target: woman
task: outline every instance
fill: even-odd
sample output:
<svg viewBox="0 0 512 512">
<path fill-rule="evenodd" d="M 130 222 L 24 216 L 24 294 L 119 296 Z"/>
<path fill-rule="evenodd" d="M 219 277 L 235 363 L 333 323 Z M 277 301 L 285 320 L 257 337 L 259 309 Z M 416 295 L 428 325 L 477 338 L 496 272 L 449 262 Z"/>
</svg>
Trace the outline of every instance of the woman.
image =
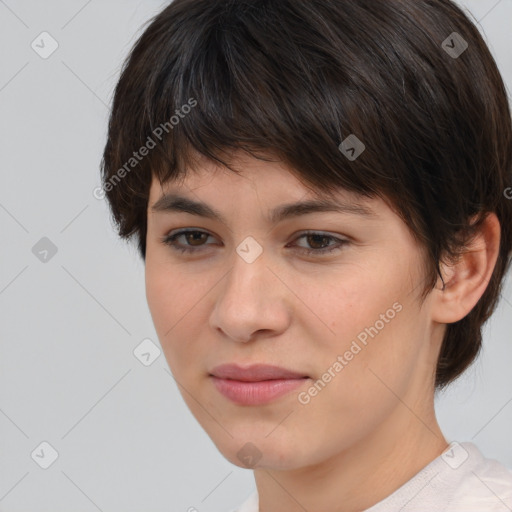
<svg viewBox="0 0 512 512">
<path fill-rule="evenodd" d="M 457 378 L 476 359 L 482 343 L 481 327 L 494 310 L 510 260 L 512 240 L 512 125 L 505 87 L 492 57 L 475 26 L 450 0 L 279 0 L 176 0 L 153 19 L 132 50 L 116 88 L 103 164 L 103 186 L 121 237 L 135 236 L 145 265 L 147 299 L 162 348 L 188 407 L 224 456 L 234 464 L 253 469 L 258 490 L 238 510 L 242 512 L 481 511 L 512 510 L 512 473 L 499 463 L 485 458 L 473 443 L 449 443 L 441 431 L 434 412 L 434 394 Z"/>
</svg>

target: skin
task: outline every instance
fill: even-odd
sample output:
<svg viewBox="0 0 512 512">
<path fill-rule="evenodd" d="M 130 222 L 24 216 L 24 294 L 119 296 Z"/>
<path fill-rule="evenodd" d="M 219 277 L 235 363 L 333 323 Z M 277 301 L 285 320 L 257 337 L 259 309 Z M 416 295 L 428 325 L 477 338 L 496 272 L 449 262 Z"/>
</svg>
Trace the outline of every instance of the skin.
<svg viewBox="0 0 512 512">
<path fill-rule="evenodd" d="M 241 176 L 204 160 L 180 182 L 161 184 L 154 178 L 149 196 L 146 266 L 146 291 L 149 308 L 167 361 L 190 410 L 224 456 L 235 465 L 246 467 L 236 455 L 247 442 L 254 444 L 260 457 L 253 469 L 260 500 L 260 512 L 296 511 L 353 512 L 364 510 L 384 499 L 436 458 L 448 445 L 434 415 L 434 371 L 446 323 L 460 320 L 473 308 L 488 284 L 498 253 L 500 229 L 496 216 L 492 213 L 468 252 L 456 264 L 441 266 L 446 285 L 443 292 L 441 279 L 422 304 L 419 297 L 425 283 L 423 252 L 404 223 L 382 199 L 363 199 L 342 190 L 336 197 L 345 202 L 356 201 L 375 210 L 375 219 L 335 212 L 312 213 L 271 225 L 265 220 L 270 210 L 285 203 L 314 198 L 315 191 L 305 185 L 282 163 L 261 161 L 237 152 L 232 163 L 244 172 Z M 299 389 L 263 406 L 235 405 L 216 390 L 208 373 L 217 365 L 230 362 L 275 364 L 310 376 Z M 366 328 L 372 326 L 397 302 L 403 307 L 306 406 L 299 402 L 298 393 L 307 391 Z M 180 212 L 154 212 L 151 208 L 164 192 L 172 191 L 205 202 L 222 213 L 228 224 Z M 194 255 L 183 254 L 162 243 L 161 238 L 182 228 L 196 228 L 211 235 L 195 240 L 181 235 L 176 244 L 202 251 Z M 350 241 L 329 255 L 304 255 L 300 248 L 319 249 L 337 241 L 300 237 L 306 229 Z M 235 250 L 247 236 L 252 236 L 264 250 L 253 263 L 247 263 Z"/>
</svg>

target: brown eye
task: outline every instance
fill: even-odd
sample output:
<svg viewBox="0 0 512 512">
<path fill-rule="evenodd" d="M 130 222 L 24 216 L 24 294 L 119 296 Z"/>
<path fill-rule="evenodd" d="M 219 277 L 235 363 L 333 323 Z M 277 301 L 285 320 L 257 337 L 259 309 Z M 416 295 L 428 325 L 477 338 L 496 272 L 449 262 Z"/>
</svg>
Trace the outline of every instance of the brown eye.
<svg viewBox="0 0 512 512">
<path fill-rule="evenodd" d="M 192 253 L 200 251 L 202 249 L 194 249 L 194 247 L 202 247 L 207 244 L 201 243 L 206 241 L 210 235 L 205 232 L 197 230 L 183 230 L 173 234 L 169 235 L 163 238 L 162 242 L 167 245 L 180 252 L 187 253 Z M 183 237 L 185 244 L 183 245 L 176 242 L 179 237 Z"/>
<path fill-rule="evenodd" d="M 203 241 L 207 240 L 208 236 L 210 236 L 205 233 L 201 232 L 188 232 L 183 234 L 183 235 L 187 241 L 188 242 L 189 242 L 193 245 L 201 245 L 200 242 Z"/>
<path fill-rule="evenodd" d="M 309 245 L 310 244 L 315 249 L 324 249 L 329 243 L 330 237 L 322 235 L 312 234 L 314 235 L 305 235 Z"/>
<path fill-rule="evenodd" d="M 349 241 L 319 232 L 308 232 L 300 236 L 297 240 L 306 239 L 308 244 L 313 248 L 306 248 L 299 246 L 300 251 L 308 255 L 325 255 L 341 249 L 343 245 L 347 245 Z M 334 245 L 327 245 L 330 241 L 335 241 Z"/>
</svg>

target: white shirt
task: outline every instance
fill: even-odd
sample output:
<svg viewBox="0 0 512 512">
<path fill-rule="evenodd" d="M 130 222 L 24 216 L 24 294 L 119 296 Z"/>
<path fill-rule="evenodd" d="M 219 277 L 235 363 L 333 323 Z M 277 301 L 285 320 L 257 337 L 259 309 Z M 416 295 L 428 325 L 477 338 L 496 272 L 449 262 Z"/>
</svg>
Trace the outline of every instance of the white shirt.
<svg viewBox="0 0 512 512">
<path fill-rule="evenodd" d="M 454 442 L 445 451 L 411 479 L 389 496 L 363 512 L 512 512 L 512 471 L 495 460 L 485 458 L 476 446 L 471 442 L 458 443 Z M 256 490 L 241 506 L 230 512 L 259 512 L 259 498 Z"/>
</svg>

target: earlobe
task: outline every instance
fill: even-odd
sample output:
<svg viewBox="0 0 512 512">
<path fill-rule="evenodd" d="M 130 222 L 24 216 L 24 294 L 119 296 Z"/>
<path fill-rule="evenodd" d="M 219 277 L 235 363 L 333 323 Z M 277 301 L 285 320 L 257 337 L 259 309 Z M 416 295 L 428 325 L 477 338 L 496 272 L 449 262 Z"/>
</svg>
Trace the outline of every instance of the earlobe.
<svg viewBox="0 0 512 512">
<path fill-rule="evenodd" d="M 433 293 L 432 320 L 439 323 L 453 323 L 462 319 L 473 309 L 484 292 L 490 280 L 498 258 L 501 232 L 499 220 L 494 213 L 489 213 L 472 240 L 468 242 L 467 247 L 456 262 L 448 263 L 441 263 L 440 267 L 445 286 L 440 278 Z"/>
</svg>

